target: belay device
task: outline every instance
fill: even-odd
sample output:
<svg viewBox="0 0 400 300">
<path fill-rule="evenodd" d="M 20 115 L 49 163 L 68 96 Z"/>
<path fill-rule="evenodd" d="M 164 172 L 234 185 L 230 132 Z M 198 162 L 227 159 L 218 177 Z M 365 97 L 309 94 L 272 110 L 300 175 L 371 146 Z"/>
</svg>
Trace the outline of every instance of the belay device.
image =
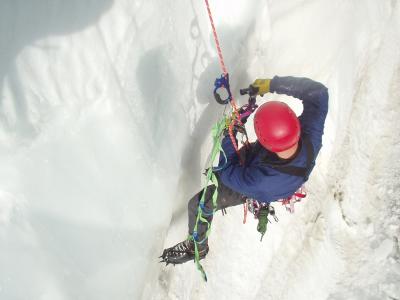
<svg viewBox="0 0 400 300">
<path fill-rule="evenodd" d="M 216 78 L 214 85 L 214 97 L 218 104 L 226 105 L 232 101 L 232 95 L 230 90 L 229 79 L 229 75 L 228 73 L 226 74 L 222 74 L 220 78 Z M 221 97 L 218 91 L 222 89 L 223 88 L 224 88 L 228 94 L 227 98 L 223 99 Z"/>
</svg>

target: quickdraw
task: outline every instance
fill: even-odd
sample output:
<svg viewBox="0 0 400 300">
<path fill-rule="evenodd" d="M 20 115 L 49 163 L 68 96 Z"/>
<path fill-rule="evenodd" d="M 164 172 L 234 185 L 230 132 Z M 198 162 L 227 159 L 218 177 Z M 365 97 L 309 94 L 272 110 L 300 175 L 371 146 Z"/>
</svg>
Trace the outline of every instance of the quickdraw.
<svg viewBox="0 0 400 300">
<path fill-rule="evenodd" d="M 283 199 L 279 200 L 286 209 L 288 211 L 293 214 L 295 212 L 294 205 L 295 203 L 299 202 L 307 196 L 307 193 L 304 185 L 302 185 L 295 193 L 295 194 L 285 199 Z"/>
<path fill-rule="evenodd" d="M 268 218 L 269 215 L 273 217 L 276 222 L 280 221 L 279 220 L 275 213 L 275 209 L 274 208 L 270 203 L 266 203 L 260 202 L 254 199 L 248 198 L 246 200 L 246 205 L 248 209 L 249 212 L 252 213 L 255 219 L 258 219 L 257 231 L 261 234 L 261 237 L 260 241 L 261 241 L 267 230 L 267 224 L 271 222 Z"/>
</svg>

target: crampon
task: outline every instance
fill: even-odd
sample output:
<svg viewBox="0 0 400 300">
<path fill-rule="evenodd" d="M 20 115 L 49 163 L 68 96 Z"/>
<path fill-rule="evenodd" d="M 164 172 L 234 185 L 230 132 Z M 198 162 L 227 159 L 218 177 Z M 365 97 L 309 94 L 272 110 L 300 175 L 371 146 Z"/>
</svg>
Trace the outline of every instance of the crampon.
<svg viewBox="0 0 400 300">
<path fill-rule="evenodd" d="M 161 263 L 165 262 L 166 265 L 171 264 L 175 265 L 184 263 L 188 261 L 194 261 L 195 257 L 195 250 L 194 241 L 188 239 L 179 243 L 172 247 L 165 249 L 162 254 L 159 258 L 161 259 Z M 208 254 L 209 248 L 207 244 L 202 245 L 198 244 L 199 258 L 202 259 Z"/>
</svg>

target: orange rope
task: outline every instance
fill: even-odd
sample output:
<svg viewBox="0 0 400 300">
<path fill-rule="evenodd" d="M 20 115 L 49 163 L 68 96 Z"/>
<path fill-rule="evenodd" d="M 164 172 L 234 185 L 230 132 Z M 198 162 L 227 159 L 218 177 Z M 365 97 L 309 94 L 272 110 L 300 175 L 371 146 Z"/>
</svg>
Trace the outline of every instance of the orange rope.
<svg viewBox="0 0 400 300">
<path fill-rule="evenodd" d="M 212 15 L 208 0 L 205 0 L 209 17 L 213 32 L 214 38 L 216 45 L 219 58 L 221 66 L 222 71 L 225 76 L 228 74 L 226 66 L 225 66 L 222 54 L 222 52 L 218 38 Z"/>
<path fill-rule="evenodd" d="M 223 57 L 216 29 L 213 19 L 210 7 L 208 0 L 205 0 L 205 2 L 207 9 L 212 29 L 215 42 L 218 54 L 219 60 L 224 76 L 226 76 L 228 73 Z M 229 126 L 229 133 L 231 140 L 236 152 L 238 155 L 241 162 L 242 163 L 243 163 L 240 157 L 238 145 L 237 144 L 234 137 L 233 130 L 235 122 L 236 121 L 241 125 L 243 125 L 239 118 L 239 114 L 235 100 L 233 96 L 230 102 L 230 103 L 233 109 L 234 114 L 236 118 L 233 118 L 231 123 Z"/>
</svg>

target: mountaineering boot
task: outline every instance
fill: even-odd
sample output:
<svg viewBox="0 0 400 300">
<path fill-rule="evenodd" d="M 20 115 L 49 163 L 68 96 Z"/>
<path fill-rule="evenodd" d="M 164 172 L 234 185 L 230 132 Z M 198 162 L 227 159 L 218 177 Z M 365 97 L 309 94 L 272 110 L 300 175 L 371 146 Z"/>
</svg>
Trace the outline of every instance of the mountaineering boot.
<svg viewBox="0 0 400 300">
<path fill-rule="evenodd" d="M 184 263 L 188 261 L 194 260 L 195 256 L 195 246 L 193 240 L 189 239 L 181 242 L 172 247 L 165 249 L 160 257 L 162 262 L 166 262 L 166 265 L 171 264 L 180 264 Z M 209 250 L 208 243 L 198 244 L 199 259 L 203 259 L 206 256 Z"/>
</svg>

